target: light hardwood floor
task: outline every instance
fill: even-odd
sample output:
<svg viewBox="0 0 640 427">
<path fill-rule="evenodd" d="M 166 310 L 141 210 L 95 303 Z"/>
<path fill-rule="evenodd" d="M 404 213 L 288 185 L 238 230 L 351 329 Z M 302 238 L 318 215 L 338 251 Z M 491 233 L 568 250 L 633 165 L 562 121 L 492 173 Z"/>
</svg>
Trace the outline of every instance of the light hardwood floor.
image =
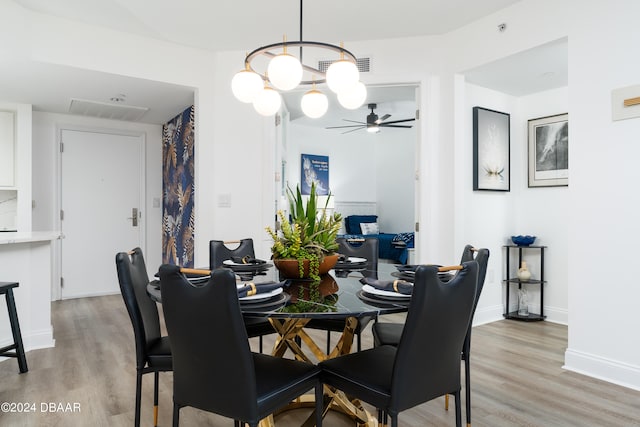
<svg viewBox="0 0 640 427">
<path fill-rule="evenodd" d="M 31 351 L 27 355 L 30 371 L 19 375 L 15 359 L 0 362 L 0 402 L 35 404 L 35 413 L 0 413 L 0 426 L 133 426 L 135 385 L 134 348 L 132 328 L 120 295 L 55 302 L 52 309 L 56 348 Z M 640 426 L 640 393 L 561 369 L 567 341 L 567 327 L 546 322 L 528 323 L 505 320 L 474 328 L 471 355 L 472 393 L 472 426 L 479 427 L 519 426 Z M 439 398 L 400 414 L 400 426 L 455 426 L 454 410 L 444 411 L 444 398 Z M 181 426 L 233 426 L 231 420 L 188 408 L 181 410 Z M 171 426 L 171 373 L 160 375 L 160 426 Z M 146 375 L 143 383 L 142 426 L 152 426 L 153 376 Z M 300 409 L 283 414 L 276 419 L 277 427 L 298 426 L 307 413 Z M 331 427 L 354 426 L 352 421 L 338 414 L 330 413 L 323 424 Z M 50 412 L 49 402 L 59 405 L 79 404 L 80 412 Z M 364 348 L 371 345 L 370 331 L 364 331 Z M 324 333 L 318 332 L 318 341 L 323 343 Z M 398 316 L 381 320 L 399 320 Z M 203 326 L 204 335 L 209 326 Z"/>
</svg>

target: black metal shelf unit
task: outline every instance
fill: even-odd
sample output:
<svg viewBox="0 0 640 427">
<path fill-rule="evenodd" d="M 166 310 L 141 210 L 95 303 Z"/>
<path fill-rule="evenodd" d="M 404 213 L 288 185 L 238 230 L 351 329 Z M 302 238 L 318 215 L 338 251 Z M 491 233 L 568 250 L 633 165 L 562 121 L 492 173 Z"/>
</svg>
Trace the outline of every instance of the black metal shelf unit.
<svg viewBox="0 0 640 427">
<path fill-rule="evenodd" d="M 544 251 L 547 246 L 536 246 L 532 245 L 528 246 L 505 245 L 506 255 L 505 259 L 506 273 L 506 279 L 502 280 L 506 287 L 506 297 L 505 310 L 503 316 L 508 319 L 512 319 L 524 321 L 540 321 L 545 319 L 543 302 L 544 300 L 544 286 L 546 282 L 544 279 Z M 522 286 L 537 285 L 540 287 L 540 313 L 538 314 L 529 312 L 529 314 L 525 316 L 518 314 L 518 310 L 509 313 L 510 288 L 512 284 L 517 284 L 520 290 Z M 523 250 L 540 250 L 540 279 L 531 279 L 524 281 L 512 276 L 510 258 L 510 254 L 513 249 L 517 249 L 518 253 L 518 266 L 522 265 L 523 257 Z"/>
</svg>

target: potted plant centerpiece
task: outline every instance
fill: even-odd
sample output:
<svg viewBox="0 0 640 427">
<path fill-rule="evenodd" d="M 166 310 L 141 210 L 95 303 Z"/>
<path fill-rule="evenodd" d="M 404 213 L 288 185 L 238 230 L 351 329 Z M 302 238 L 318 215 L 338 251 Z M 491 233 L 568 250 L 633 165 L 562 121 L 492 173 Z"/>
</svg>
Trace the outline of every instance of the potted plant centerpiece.
<svg viewBox="0 0 640 427">
<path fill-rule="evenodd" d="M 313 184 L 306 204 L 298 185 L 295 193 L 288 187 L 287 196 L 289 201 L 291 222 L 285 216 L 284 211 L 277 211 L 281 224 L 281 229 L 277 232 L 270 227 L 265 227 L 274 242 L 271 251 L 275 266 L 284 278 L 310 278 L 319 283 L 320 275 L 324 274 L 334 267 L 338 259 L 336 238 L 341 225 L 341 217 L 339 213 L 327 214 L 326 210 L 331 194 L 329 194 L 324 205 L 318 208 L 319 199 L 316 191 L 315 184 Z"/>
</svg>

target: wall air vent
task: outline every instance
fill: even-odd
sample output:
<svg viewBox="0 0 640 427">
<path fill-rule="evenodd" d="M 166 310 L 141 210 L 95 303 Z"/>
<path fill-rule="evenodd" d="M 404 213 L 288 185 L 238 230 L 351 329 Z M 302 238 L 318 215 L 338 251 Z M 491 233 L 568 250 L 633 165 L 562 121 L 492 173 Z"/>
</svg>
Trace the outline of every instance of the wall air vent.
<svg viewBox="0 0 640 427">
<path fill-rule="evenodd" d="M 103 118 L 116 120 L 131 121 L 139 121 L 150 108 L 144 107 L 133 106 L 78 99 L 72 98 L 69 109 L 69 113 L 79 115 Z"/>
<path fill-rule="evenodd" d="M 370 72 L 371 58 L 367 57 L 368 58 L 356 58 L 356 64 L 359 72 Z M 319 60 L 318 63 L 318 70 L 322 72 L 326 72 L 328 68 L 335 60 Z"/>
</svg>

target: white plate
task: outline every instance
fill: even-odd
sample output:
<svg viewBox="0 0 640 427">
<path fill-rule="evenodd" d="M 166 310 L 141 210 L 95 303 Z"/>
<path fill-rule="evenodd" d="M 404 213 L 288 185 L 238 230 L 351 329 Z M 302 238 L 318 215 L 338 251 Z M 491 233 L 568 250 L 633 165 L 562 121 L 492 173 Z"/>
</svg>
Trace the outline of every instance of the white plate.
<svg viewBox="0 0 640 427">
<path fill-rule="evenodd" d="M 362 288 L 363 291 L 367 293 L 386 297 L 401 298 L 407 298 L 407 299 L 411 298 L 411 295 L 408 295 L 397 292 L 381 290 L 369 285 L 365 284 Z"/>
<path fill-rule="evenodd" d="M 187 280 L 192 283 L 200 283 L 208 281 L 210 277 L 210 275 L 205 275 L 207 276 L 193 277 L 187 277 Z"/>
<path fill-rule="evenodd" d="M 239 302 L 240 301 L 244 302 L 249 301 L 255 302 L 265 300 L 280 294 L 283 292 L 283 288 L 280 287 L 265 293 L 261 293 L 249 296 L 239 298 Z M 239 288 L 245 285 L 238 285 Z"/>
<path fill-rule="evenodd" d="M 353 257 L 349 257 L 348 260 L 353 263 L 363 263 L 367 261 L 367 259 L 365 258 Z"/>
<path fill-rule="evenodd" d="M 235 266 L 257 266 L 262 264 L 246 263 L 237 263 L 231 260 L 224 260 L 223 263 L 224 265 Z"/>
</svg>

